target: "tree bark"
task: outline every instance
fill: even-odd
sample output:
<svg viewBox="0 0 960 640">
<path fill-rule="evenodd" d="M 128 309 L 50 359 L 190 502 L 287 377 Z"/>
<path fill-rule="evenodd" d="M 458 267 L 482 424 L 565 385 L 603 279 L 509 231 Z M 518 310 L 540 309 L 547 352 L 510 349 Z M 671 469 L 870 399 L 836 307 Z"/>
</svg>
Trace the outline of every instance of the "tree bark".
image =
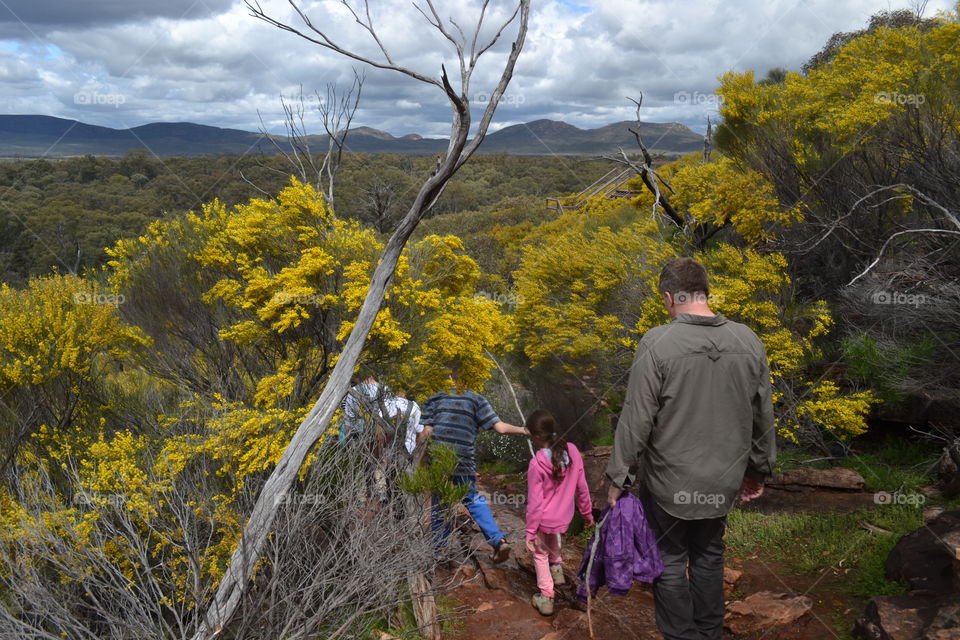
<svg viewBox="0 0 960 640">
<path fill-rule="evenodd" d="M 277 513 L 279 496 L 285 495 L 294 482 L 309 452 L 328 426 L 332 417 L 349 387 L 352 374 L 383 301 L 403 249 L 421 219 L 441 194 L 447 182 L 476 150 L 483 140 L 497 105 L 510 81 L 526 35 L 531 0 L 519 0 L 516 12 L 487 45 L 476 52 L 476 34 L 466 64 L 464 46 L 456 44 L 461 63 L 461 94 L 454 92 L 444 69 L 439 82 L 394 65 L 384 49 L 389 65 L 374 63 L 339 48 L 312 26 L 304 14 L 300 15 L 322 40 L 316 40 L 265 16 L 257 5 L 249 5 L 255 16 L 340 53 L 382 68 L 389 68 L 442 88 L 453 108 L 452 133 L 446 157 L 437 170 L 421 187 L 413 204 L 388 241 L 373 274 L 370 286 L 355 324 L 319 398 L 296 432 L 262 489 L 221 582 L 194 640 L 205 640 L 220 634 L 239 605 L 248 580 L 258 560 Z M 468 93 L 470 77 L 478 56 L 491 47 L 503 30 L 518 14 L 520 18 L 518 32 L 500 79 L 478 124 L 474 138 L 467 143 L 471 123 Z M 432 25 L 446 34 L 438 19 Z M 483 14 L 476 28 L 479 34 Z"/>
</svg>

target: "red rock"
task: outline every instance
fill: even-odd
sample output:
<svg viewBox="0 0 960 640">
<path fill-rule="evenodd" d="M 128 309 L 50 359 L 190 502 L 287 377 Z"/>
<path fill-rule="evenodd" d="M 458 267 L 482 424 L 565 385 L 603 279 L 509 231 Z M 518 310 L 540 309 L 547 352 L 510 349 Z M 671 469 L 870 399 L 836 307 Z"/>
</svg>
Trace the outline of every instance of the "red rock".
<svg viewBox="0 0 960 640">
<path fill-rule="evenodd" d="M 531 574 L 535 574 L 535 567 L 532 554 L 526 548 L 525 544 L 521 544 L 517 545 L 512 545 L 512 549 L 511 553 L 517 564 L 520 568 Z"/>
<path fill-rule="evenodd" d="M 481 558 L 478 562 L 480 571 L 482 575 L 485 585 L 490 589 L 507 589 L 509 582 L 509 577 L 504 569 L 499 568 L 486 558 Z"/>
<path fill-rule="evenodd" d="M 461 581 L 466 582 L 471 580 L 476 577 L 477 572 L 477 568 L 474 564 L 466 563 L 457 568 L 455 574 L 455 578 Z"/>
<path fill-rule="evenodd" d="M 725 597 L 729 597 L 735 589 L 736 582 L 741 578 L 743 572 L 728 567 L 724 567 L 724 593 Z"/>
<path fill-rule="evenodd" d="M 582 612 L 567 608 L 563 608 L 556 612 L 553 618 L 552 626 L 558 631 L 566 632 L 575 631 L 587 631 L 587 623 L 586 614 Z"/>
<path fill-rule="evenodd" d="M 855 471 L 841 467 L 836 467 L 828 469 L 798 468 L 776 473 L 767 483 L 772 486 L 802 486 L 823 488 L 839 490 L 858 491 L 863 489 L 865 485 L 863 477 Z"/>
<path fill-rule="evenodd" d="M 922 512 L 922 518 L 925 523 L 929 523 L 934 520 L 945 511 L 944 507 L 937 505 L 925 507 Z"/>
<path fill-rule="evenodd" d="M 944 497 L 952 497 L 960 495 L 960 439 L 956 439 L 950 446 L 945 448 L 938 463 L 938 474 Z"/>
<path fill-rule="evenodd" d="M 788 623 L 806 614 L 812 607 L 812 600 L 805 596 L 793 596 L 789 594 L 765 591 L 752 594 L 744 600 L 738 600 L 728 605 L 724 623 L 725 627 L 733 633 L 738 634 L 745 634 L 767 629 L 774 626 Z"/>
</svg>

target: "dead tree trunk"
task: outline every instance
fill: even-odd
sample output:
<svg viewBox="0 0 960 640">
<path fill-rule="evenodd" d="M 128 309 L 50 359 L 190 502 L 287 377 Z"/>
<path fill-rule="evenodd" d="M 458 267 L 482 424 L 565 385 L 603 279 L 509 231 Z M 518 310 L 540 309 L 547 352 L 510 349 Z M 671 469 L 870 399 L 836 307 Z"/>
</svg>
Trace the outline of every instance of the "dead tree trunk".
<svg viewBox="0 0 960 640">
<path fill-rule="evenodd" d="M 707 119 L 707 129 L 704 137 L 703 160 L 706 164 L 710 159 L 712 148 L 712 123 L 709 117 Z"/>
<path fill-rule="evenodd" d="M 499 101 L 509 83 L 527 31 L 530 0 L 519 0 L 513 13 L 487 42 L 478 41 L 489 0 L 484 0 L 472 39 L 451 19 L 453 30 L 439 17 L 432 0 L 426 0 L 427 10 L 415 5 L 430 25 L 454 45 L 460 64 L 460 93 L 454 90 L 444 69 L 438 80 L 396 64 L 377 36 L 367 7 L 360 15 L 344 0 L 345 5 L 378 45 L 383 60 L 373 60 L 343 48 L 320 28 L 315 26 L 299 6 L 292 0 L 291 4 L 305 26 L 302 30 L 268 17 L 257 3 L 247 3 L 253 16 L 343 55 L 379 68 L 393 70 L 443 90 L 453 108 L 452 131 L 447 154 L 437 171 L 423 183 L 413 204 L 388 241 L 373 274 L 370 286 L 354 327 L 319 398 L 292 438 L 290 443 L 262 489 L 215 596 L 209 606 L 195 640 L 205 640 L 221 633 L 239 604 L 248 580 L 258 560 L 277 513 L 278 497 L 287 494 L 309 452 L 326 428 L 349 387 L 351 376 L 384 298 L 403 248 L 423 216 L 441 195 L 447 182 L 472 155 L 483 140 Z M 474 138 L 468 142 L 471 120 L 468 95 L 470 78 L 480 56 L 495 45 L 503 32 L 519 16 L 518 31 L 502 73 L 480 120 Z"/>
</svg>

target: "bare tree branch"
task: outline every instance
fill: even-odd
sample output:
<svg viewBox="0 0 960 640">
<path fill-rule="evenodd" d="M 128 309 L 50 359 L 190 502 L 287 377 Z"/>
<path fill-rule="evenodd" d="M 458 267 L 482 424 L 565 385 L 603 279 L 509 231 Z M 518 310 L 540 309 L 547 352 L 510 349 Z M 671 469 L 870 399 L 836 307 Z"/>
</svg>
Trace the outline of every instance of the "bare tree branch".
<svg viewBox="0 0 960 640">
<path fill-rule="evenodd" d="M 888 237 L 881 247 L 876 256 L 867 267 L 846 284 L 849 287 L 865 276 L 880 262 L 884 253 L 893 240 L 900 236 L 919 233 L 924 234 L 937 234 L 960 235 L 960 220 L 957 215 L 927 195 L 911 185 L 900 183 L 890 185 L 879 186 L 860 198 L 854 203 L 849 212 L 836 220 L 825 233 L 805 250 L 811 250 L 822 242 L 837 229 L 842 227 L 842 222 L 853 215 L 863 202 L 884 192 L 896 189 L 907 191 L 915 198 L 925 205 L 940 212 L 956 229 L 930 228 L 906 229 L 894 233 Z M 893 200 L 907 198 L 907 194 L 899 194 L 887 198 L 871 206 L 877 207 Z"/>
<path fill-rule="evenodd" d="M 876 258 L 859 274 L 850 281 L 846 286 L 850 286 L 869 273 L 879 262 L 890 243 L 897 237 L 908 234 L 923 233 L 960 235 L 960 231 L 956 231 L 947 229 L 931 228 L 923 229 L 910 229 L 894 233 L 883 244 Z"/>
<path fill-rule="evenodd" d="M 354 79 L 350 88 L 344 92 L 339 91 L 334 83 L 328 84 L 324 98 L 317 92 L 318 109 L 326 136 L 327 148 L 319 164 L 310 146 L 310 137 L 305 120 L 307 109 L 302 86 L 296 96 L 289 102 L 281 95 L 281 103 L 284 113 L 284 123 L 286 131 L 286 144 L 281 144 L 277 137 L 270 134 L 260 113 L 261 132 L 271 143 L 278 153 L 286 159 L 301 182 L 312 185 L 323 194 L 330 207 L 335 207 L 335 178 L 341 163 L 346 139 L 360 100 L 365 77 L 354 69 Z"/>
<path fill-rule="evenodd" d="M 662 179 L 652 167 L 652 157 L 642 140 L 640 132 L 640 110 L 643 98 L 642 93 L 639 100 L 629 99 L 635 104 L 637 128 L 628 130 L 634 136 L 643 157 L 643 162 L 639 164 L 629 158 L 622 148 L 618 148 L 620 156 L 602 156 L 606 159 L 629 167 L 638 174 L 646 187 L 654 197 L 653 210 L 653 215 L 658 217 L 660 207 L 662 207 L 670 221 L 679 228 L 685 228 L 685 222 L 672 206 L 660 189 L 661 182 L 673 192 L 672 187 Z"/>
<path fill-rule="evenodd" d="M 373 274 L 369 289 L 356 321 L 320 396 L 299 428 L 263 487 L 213 600 L 207 610 L 204 627 L 196 636 L 196 640 L 205 640 L 222 632 L 240 603 L 253 570 L 260 556 L 277 514 L 276 496 L 285 494 L 294 482 L 306 458 L 328 425 L 347 389 L 367 336 L 379 311 L 404 246 L 425 213 L 441 194 L 448 181 L 476 150 L 483 140 L 499 101 L 510 81 L 525 39 L 529 18 L 530 0 L 518 0 L 517 9 L 497 33 L 495 40 L 519 14 L 517 34 L 497 85 L 479 123 L 473 141 L 467 142 L 471 125 L 468 99 L 466 93 L 473 67 L 461 63 L 461 95 L 456 95 L 443 68 L 440 81 L 395 64 L 376 38 L 386 61 L 375 61 L 341 47 L 314 25 L 294 1 L 289 2 L 315 37 L 266 15 L 255 1 L 246 3 L 253 16 L 347 57 L 364 62 L 378 68 L 389 69 L 442 89 L 453 107 L 452 132 L 447 155 L 436 172 L 423 183 L 411 207 L 388 241 Z M 366 26 L 372 35 L 374 30 L 368 19 Z M 463 60 L 462 48 L 457 47 L 458 57 Z"/>
</svg>

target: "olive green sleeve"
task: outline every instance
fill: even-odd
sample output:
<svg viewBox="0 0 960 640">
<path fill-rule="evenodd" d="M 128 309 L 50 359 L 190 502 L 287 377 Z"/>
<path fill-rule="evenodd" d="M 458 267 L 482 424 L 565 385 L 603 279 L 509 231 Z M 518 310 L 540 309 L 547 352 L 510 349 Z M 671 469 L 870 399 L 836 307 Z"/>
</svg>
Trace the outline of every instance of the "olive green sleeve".
<svg viewBox="0 0 960 640">
<path fill-rule="evenodd" d="M 640 453 L 645 449 L 659 409 L 659 399 L 662 381 L 661 373 L 651 349 L 653 340 L 649 331 L 641 341 L 633 360 L 628 380 L 623 408 L 617 423 L 612 454 L 605 473 L 616 487 L 623 488 L 634 483 L 635 478 L 630 469 L 637 464 Z"/>
<path fill-rule="evenodd" d="M 762 366 L 755 394 L 752 400 L 753 416 L 751 450 L 745 476 L 757 482 L 763 482 L 772 475 L 776 457 L 776 433 L 772 400 L 772 390 L 769 367 L 765 352 L 761 344 Z"/>
</svg>

